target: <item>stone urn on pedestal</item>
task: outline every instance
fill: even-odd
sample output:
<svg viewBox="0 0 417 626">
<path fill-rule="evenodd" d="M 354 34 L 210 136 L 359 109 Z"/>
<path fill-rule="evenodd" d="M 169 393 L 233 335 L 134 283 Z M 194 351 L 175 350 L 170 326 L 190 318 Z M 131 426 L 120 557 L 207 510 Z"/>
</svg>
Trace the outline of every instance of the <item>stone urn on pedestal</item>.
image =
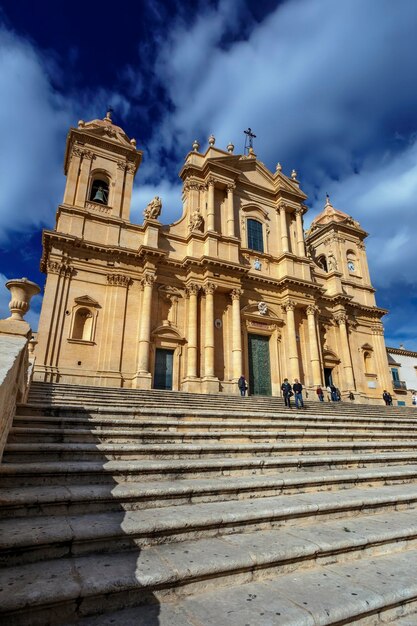
<svg viewBox="0 0 417 626">
<path fill-rule="evenodd" d="M 5 285 L 11 292 L 11 300 L 9 304 L 9 308 L 12 314 L 8 319 L 18 321 L 24 321 L 23 317 L 29 309 L 31 298 L 40 292 L 40 287 L 35 283 L 25 278 L 13 279 L 8 281 Z"/>
</svg>

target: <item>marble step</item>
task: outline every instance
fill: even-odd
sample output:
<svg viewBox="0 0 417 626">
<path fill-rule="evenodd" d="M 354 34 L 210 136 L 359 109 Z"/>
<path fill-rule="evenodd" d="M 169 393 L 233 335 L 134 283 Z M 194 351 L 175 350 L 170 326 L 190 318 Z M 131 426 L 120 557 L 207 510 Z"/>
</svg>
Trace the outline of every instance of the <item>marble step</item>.
<svg viewBox="0 0 417 626">
<path fill-rule="evenodd" d="M 413 483 L 417 481 L 417 465 L 407 465 L 368 469 L 319 471 L 289 472 L 266 476 L 241 476 L 204 479 L 148 481 L 81 485 L 76 483 L 77 476 L 74 476 L 74 482 L 67 485 L 46 485 L 0 489 L 0 515 L 2 519 L 17 517 L 33 517 L 49 515 L 75 515 L 105 511 L 136 510 L 178 505 L 221 501 L 225 503 L 229 501 L 317 491 L 339 490 L 357 486 L 375 486 Z"/>
<path fill-rule="evenodd" d="M 370 488 L 355 488 L 332 492 L 316 492 L 229 502 L 226 508 L 223 502 L 215 502 L 140 510 L 97 513 L 90 515 L 37 517 L 36 519 L 16 518 L 0 521 L 0 566 L 5 567 L 43 560 L 96 553 L 107 553 L 158 544 L 213 537 L 247 531 L 263 530 L 286 527 L 316 520 L 318 524 L 327 519 L 338 517 L 348 518 L 373 511 L 385 512 L 417 507 L 417 484 L 383 486 L 377 490 Z"/>
<path fill-rule="evenodd" d="M 291 471 L 301 472 L 308 471 L 321 471 L 325 469 L 338 469 L 384 467 L 392 465 L 417 465 L 417 453 L 387 452 L 386 453 L 288 456 L 283 455 L 267 457 L 192 459 L 168 459 L 131 461 L 105 460 L 94 462 L 68 461 L 32 463 L 11 463 L 3 462 L 0 466 L 0 484 L 5 487 L 52 485 L 66 485 L 76 483 L 82 485 L 88 484 L 119 483 L 147 479 L 160 480 L 172 480 L 201 478 L 247 476 L 258 475 L 268 475 Z"/>
<path fill-rule="evenodd" d="M 393 426 L 391 422 L 363 424 L 345 420 L 335 421 L 326 418 L 320 419 L 310 419 L 297 415 L 292 419 L 281 416 L 276 416 L 267 420 L 255 420 L 229 419 L 219 422 L 219 420 L 193 417 L 184 419 L 181 416 L 161 419 L 138 417 L 131 418 L 127 417 L 104 418 L 96 416 L 60 417 L 24 415 L 17 415 L 14 419 L 14 428 L 59 429 L 88 429 L 94 431 L 102 429 L 123 428 L 135 430 L 149 428 L 153 430 L 179 432 L 197 430 L 207 432 L 221 428 L 222 433 L 231 430 L 257 430 L 268 431 L 273 430 L 305 432 L 312 429 L 318 432 L 339 431 L 366 433 L 372 434 L 385 433 L 392 434 Z M 417 433 L 417 423 L 395 425 L 395 432 L 400 434 Z"/>
<path fill-rule="evenodd" d="M 95 444 L 85 443 L 9 443 L 5 446 L 3 458 L 4 463 L 27 463 L 50 461 L 71 461 L 128 460 L 154 459 L 231 458 L 281 455 L 287 453 L 301 455 L 337 454 L 394 451 L 414 452 L 417 456 L 417 443 L 413 441 L 399 441 L 395 439 L 382 442 L 376 441 L 308 442 L 260 443 L 219 443 L 185 444 L 163 443 L 158 444 L 136 443 L 99 443 Z"/>
<path fill-rule="evenodd" d="M 198 606 L 201 611 L 196 613 L 191 622 L 176 620 L 162 623 L 170 626 L 187 624 L 242 625 L 249 623 L 264 624 L 341 624 L 340 618 L 347 619 L 399 604 L 417 597 L 417 584 L 414 577 L 417 535 L 415 510 L 397 512 L 395 522 L 390 514 L 382 514 L 322 522 L 319 528 L 311 524 L 261 532 L 243 533 L 140 549 L 133 546 L 129 552 L 98 555 L 78 556 L 15 566 L 0 571 L 0 621 L 11 626 L 74 623 L 82 617 L 137 604 L 157 603 L 163 611 L 168 607 Z M 161 623 L 149 621 L 155 605 L 135 608 L 135 621 L 125 623 L 122 612 L 112 623 L 102 616 L 80 622 L 86 624 L 140 624 L 148 626 Z M 323 615 L 331 616 L 331 604 L 336 596 L 340 605 L 330 621 L 299 621 L 304 614 L 311 617 L 311 611 L 321 608 Z M 354 612 L 352 604 L 360 599 L 362 612 Z M 252 621 L 257 613 L 250 614 L 252 606 L 258 609 L 258 621 Z M 367 594 L 371 589 L 376 593 L 372 603 Z M 288 598 L 295 602 L 293 612 L 289 610 Z M 214 612 L 214 598 L 219 599 L 218 612 Z M 262 621 L 262 612 L 274 621 Z M 240 592 L 240 607 L 233 599 Z M 264 594 L 259 591 L 264 585 L 267 590 Z M 277 593 L 271 593 L 271 584 Z M 405 544 L 408 552 L 401 551 Z M 187 616 L 187 611 L 177 615 Z"/>
</svg>

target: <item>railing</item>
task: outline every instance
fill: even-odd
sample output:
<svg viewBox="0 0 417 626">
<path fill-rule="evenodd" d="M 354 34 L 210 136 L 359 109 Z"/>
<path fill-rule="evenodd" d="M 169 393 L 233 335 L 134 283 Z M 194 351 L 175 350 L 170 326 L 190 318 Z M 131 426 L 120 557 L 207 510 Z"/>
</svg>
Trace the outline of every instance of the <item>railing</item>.
<svg viewBox="0 0 417 626">
<path fill-rule="evenodd" d="M 407 390 L 407 386 L 405 381 L 403 381 L 393 380 L 393 385 L 394 389 L 399 390 Z"/>
</svg>

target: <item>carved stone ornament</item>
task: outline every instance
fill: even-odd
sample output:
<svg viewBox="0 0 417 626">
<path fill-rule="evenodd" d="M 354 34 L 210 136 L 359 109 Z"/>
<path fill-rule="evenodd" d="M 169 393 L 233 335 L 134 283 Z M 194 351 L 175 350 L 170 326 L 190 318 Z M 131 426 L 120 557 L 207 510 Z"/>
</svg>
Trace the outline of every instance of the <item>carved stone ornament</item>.
<svg viewBox="0 0 417 626">
<path fill-rule="evenodd" d="M 289 300 L 288 302 L 284 303 L 283 307 L 286 312 L 290 311 L 294 311 L 296 307 L 296 303 L 293 301 Z"/>
<path fill-rule="evenodd" d="M 222 327 L 222 323 L 221 319 L 217 318 L 214 322 L 214 325 L 216 329 L 221 329 Z"/>
<path fill-rule="evenodd" d="M 189 228 L 190 231 L 193 231 L 202 232 L 203 228 L 204 222 L 203 218 L 198 208 L 192 212 L 190 219 Z"/>
<path fill-rule="evenodd" d="M 9 308 L 11 313 L 10 320 L 23 321 L 23 315 L 30 309 L 30 301 L 32 297 L 40 292 L 40 287 L 35 283 L 25 278 L 20 279 L 14 279 L 10 280 L 5 283 L 6 288 L 11 292 L 11 299 L 9 303 Z"/>
<path fill-rule="evenodd" d="M 200 291 L 200 285 L 199 285 L 196 283 L 190 283 L 186 288 L 188 297 L 189 296 L 193 295 L 197 296 L 199 291 Z"/>
<path fill-rule="evenodd" d="M 107 278 L 107 283 L 110 285 L 125 287 L 128 287 L 131 282 L 131 278 L 125 275 L 121 274 L 109 274 L 105 277 Z"/>
<path fill-rule="evenodd" d="M 142 278 L 141 283 L 143 287 L 146 285 L 150 286 L 152 287 L 155 281 L 155 275 L 151 273 L 146 273 Z"/>
<path fill-rule="evenodd" d="M 307 311 L 307 315 L 312 315 L 314 316 L 319 310 L 317 306 L 312 304 L 310 305 L 308 305 L 306 311 Z"/>
<path fill-rule="evenodd" d="M 258 310 L 261 315 L 266 315 L 268 312 L 268 308 L 266 303 L 262 301 L 258 303 Z"/>
<path fill-rule="evenodd" d="M 383 335 L 384 333 L 384 329 L 382 323 L 376 323 L 372 325 L 372 333 L 375 335 Z"/>
<path fill-rule="evenodd" d="M 333 271 L 338 269 L 338 265 L 335 257 L 333 253 L 331 252 L 330 252 L 327 258 L 327 262 L 329 271 Z"/>
<path fill-rule="evenodd" d="M 84 150 L 82 154 L 83 158 L 88 160 L 92 160 L 95 159 L 96 155 L 91 151 L 87 150 Z"/>
<path fill-rule="evenodd" d="M 162 207 L 162 202 L 159 196 L 155 196 L 153 200 L 148 204 L 144 211 L 144 215 L 145 219 L 158 219 L 159 215 L 160 215 Z"/>
<path fill-rule="evenodd" d="M 71 156 L 75 156 L 81 158 L 83 154 L 84 150 L 84 149 L 79 146 L 74 146 L 72 149 L 72 151 Z"/>
<path fill-rule="evenodd" d="M 240 300 L 241 297 L 243 293 L 243 290 L 239 288 L 238 288 L 231 290 L 231 297 L 232 301 L 235 300 Z"/>
<path fill-rule="evenodd" d="M 124 161 L 118 161 L 117 164 L 117 169 L 124 171 L 125 171 L 127 167 L 127 163 Z"/>
<path fill-rule="evenodd" d="M 204 293 L 207 295 L 211 295 L 214 294 L 215 290 L 217 289 L 217 285 L 216 285 L 213 283 L 210 282 L 203 286 Z"/>
<path fill-rule="evenodd" d="M 61 265 L 59 262 L 55 261 L 48 261 L 47 266 L 47 273 L 55 274 L 59 274 L 60 272 Z"/>
<path fill-rule="evenodd" d="M 229 193 L 233 192 L 236 188 L 236 184 L 234 183 L 230 183 L 228 184 L 227 185 L 227 189 L 228 193 Z"/>
<path fill-rule="evenodd" d="M 334 314 L 334 318 L 338 325 L 346 324 L 347 320 L 347 318 L 346 313 L 342 312 L 338 312 Z"/>
</svg>

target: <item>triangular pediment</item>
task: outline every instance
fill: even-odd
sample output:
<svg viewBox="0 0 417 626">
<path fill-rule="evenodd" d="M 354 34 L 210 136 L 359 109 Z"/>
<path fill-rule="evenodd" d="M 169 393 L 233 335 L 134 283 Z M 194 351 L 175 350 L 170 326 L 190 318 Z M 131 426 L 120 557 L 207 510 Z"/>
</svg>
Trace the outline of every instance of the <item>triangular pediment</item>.
<svg viewBox="0 0 417 626">
<path fill-rule="evenodd" d="M 81 305 L 92 307 L 101 308 L 98 302 L 89 296 L 88 295 L 84 295 L 76 298 L 74 300 L 76 304 Z"/>
<path fill-rule="evenodd" d="M 308 197 L 300 189 L 297 184 L 284 175 L 280 172 L 277 172 L 274 177 L 275 187 L 276 189 L 290 194 L 295 195 L 299 198 L 305 199 Z"/>
</svg>

